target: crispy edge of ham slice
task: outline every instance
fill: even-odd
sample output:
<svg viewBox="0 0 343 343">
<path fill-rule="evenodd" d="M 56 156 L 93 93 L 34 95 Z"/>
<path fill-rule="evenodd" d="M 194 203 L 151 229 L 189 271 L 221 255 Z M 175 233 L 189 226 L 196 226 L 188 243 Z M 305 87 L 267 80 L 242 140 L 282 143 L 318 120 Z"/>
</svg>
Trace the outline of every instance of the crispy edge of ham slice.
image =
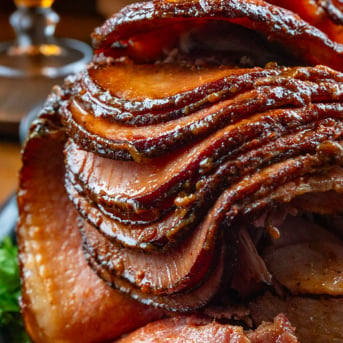
<svg viewBox="0 0 343 343">
<path fill-rule="evenodd" d="M 204 18 L 217 18 L 234 22 L 263 33 L 278 41 L 285 42 L 306 59 L 309 63 L 316 64 L 320 63 L 340 69 L 342 62 L 342 45 L 332 41 L 324 33 L 308 23 L 292 12 L 259 0 L 246 2 L 241 0 L 228 0 L 224 2 L 217 0 L 191 0 L 187 1 L 156 1 L 129 5 L 109 19 L 100 27 L 93 32 L 93 46 L 97 49 L 96 54 L 104 52 L 109 55 L 116 55 L 120 56 L 128 54 L 133 56 L 145 53 L 140 44 L 136 47 L 131 45 L 129 49 L 122 48 L 126 41 L 144 32 L 153 30 L 162 26 L 166 26 L 176 21 L 188 21 L 196 18 L 200 20 Z"/>
<path fill-rule="evenodd" d="M 342 21 L 342 11 L 339 7 L 339 1 L 336 6 L 335 1 L 324 1 L 318 2 L 310 0 L 304 0 L 300 2 L 296 0 L 269 0 L 268 2 L 287 9 L 292 11 L 296 13 L 306 21 L 312 25 L 315 26 L 324 32 L 334 41 L 341 43 L 343 43 L 343 37 L 341 27 Z"/>
<path fill-rule="evenodd" d="M 295 128 L 300 131 L 293 132 L 280 138 L 284 130 L 280 132 L 273 130 L 272 141 L 254 150 L 248 151 L 256 145 L 255 140 L 248 142 L 231 153 L 231 160 L 222 164 L 214 174 L 208 175 L 197 184 L 195 192 L 189 195 L 196 200 L 186 202 L 181 204 L 170 214 L 153 223 L 143 225 L 128 225 L 120 220 L 116 220 L 106 211 L 92 198 L 88 199 L 86 190 L 82 189 L 82 185 L 77 185 L 68 169 L 66 177 L 67 189 L 70 197 L 83 216 L 110 238 L 118 241 L 129 247 L 153 248 L 153 244 L 160 246 L 166 244 L 169 240 L 173 241 L 175 235 L 181 236 L 180 229 L 194 225 L 194 213 L 199 217 L 199 210 L 193 210 L 192 207 L 199 208 L 207 208 L 201 199 L 212 199 L 218 185 L 231 184 L 241 178 L 236 175 L 240 171 L 241 176 L 253 172 L 257 167 L 266 166 L 273 162 L 288 158 L 301 153 L 302 155 L 312 153 L 317 149 L 319 143 L 336 138 L 338 132 L 342 126 L 341 122 L 335 122 L 331 117 L 317 122 Z M 118 165 L 116 161 L 99 157 L 100 161 L 106 161 L 105 165 Z M 269 133 L 265 132 L 259 141 L 262 144 L 269 139 Z M 249 150 L 238 159 L 232 159 L 241 151 Z M 102 190 L 98 196 L 108 199 L 109 195 Z M 120 162 L 119 166 L 125 166 L 125 162 Z M 96 170 L 90 177 L 96 177 Z M 84 164 L 80 158 L 77 163 Z M 106 182 L 107 178 L 103 181 L 99 178 L 99 182 Z M 83 152 L 85 154 L 94 154 Z"/>
<path fill-rule="evenodd" d="M 185 146 L 185 141 L 189 145 L 200 139 L 216 134 L 230 125 L 237 125 L 256 116 L 256 113 L 271 111 L 278 112 L 275 108 L 288 105 L 295 105 L 299 108 L 289 108 L 287 112 L 296 114 L 297 112 L 302 111 L 301 115 L 296 116 L 293 121 L 297 118 L 302 121 L 327 116 L 341 117 L 341 104 L 337 102 L 317 103 L 311 103 L 311 96 L 299 103 L 300 98 L 294 96 L 294 86 L 288 85 L 291 89 L 264 86 L 236 96 L 235 98 L 223 101 L 204 109 L 199 110 L 188 116 L 164 123 L 139 127 L 131 127 L 116 123 L 112 123 L 104 118 L 96 117 L 81 107 L 72 96 L 61 110 L 63 123 L 67 128 L 68 133 L 80 147 L 103 156 L 117 159 L 141 161 L 145 159 L 158 156 Z M 333 101 L 337 94 L 333 88 L 323 99 Z M 312 116 L 308 113 L 311 109 Z"/>
<path fill-rule="evenodd" d="M 162 343 L 168 341 L 190 343 L 200 343 L 204 342 L 209 343 L 297 343 L 298 341 L 294 333 L 295 330 L 284 315 L 278 314 L 272 322 L 264 322 L 254 331 L 248 332 L 244 332 L 241 326 L 222 324 L 205 317 L 192 315 L 187 317 L 183 316 L 178 316 L 153 322 L 133 332 L 127 336 L 120 339 L 115 343 Z"/>
<path fill-rule="evenodd" d="M 180 209 L 175 212 L 170 212 L 160 221 L 143 226 L 134 227 L 122 223 L 108 217 L 101 212 L 95 203 L 91 202 L 81 194 L 67 178 L 66 181 L 66 187 L 69 197 L 82 216 L 94 226 L 101 230 L 109 239 L 129 248 L 138 248 L 149 251 L 158 248 L 164 248 L 168 249 L 168 239 L 175 242 L 173 231 L 177 231 L 193 223 L 195 219 L 193 215 L 187 216 L 186 210 Z"/>
<path fill-rule="evenodd" d="M 269 194 L 266 192 L 256 192 L 258 196 L 252 201 L 249 199 L 236 206 L 233 212 L 242 212 L 241 215 L 248 215 L 261 210 L 268 206 L 276 208 L 285 203 L 291 203 L 296 197 L 300 197 L 314 193 L 320 193 L 333 191 L 342 194 L 343 192 L 343 186 L 342 171 L 343 163 L 342 159 L 343 155 L 343 149 L 341 153 L 337 153 L 337 166 L 335 163 L 331 163 L 321 166 L 323 168 L 313 168 L 310 173 L 301 174 L 294 178 L 289 180 L 275 189 Z M 343 145 L 343 141 L 338 142 L 330 142 L 330 144 L 336 145 L 337 149 L 342 149 Z M 261 196 L 258 193 L 266 193 Z M 331 156 L 335 159 L 335 155 Z"/>
<path fill-rule="evenodd" d="M 243 201 L 244 207 L 245 198 L 250 199 L 256 197 L 258 203 L 262 204 L 263 208 L 268 204 L 283 196 L 287 193 L 288 202 L 294 197 L 309 192 L 316 187 L 322 190 L 330 190 L 340 186 L 330 179 L 330 174 L 335 175 L 336 169 L 340 170 L 340 167 L 331 167 L 332 159 L 336 158 L 338 163 L 342 163 L 342 150 L 341 143 L 324 141 L 321 146 L 317 147 L 317 152 L 313 155 L 298 156 L 297 158 L 292 159 L 267 167 L 252 177 L 246 178 L 233 187 L 225 191 L 219 198 L 210 211 L 211 215 L 206 217 L 204 227 L 208 233 L 202 248 L 211 250 L 215 247 L 219 228 L 225 220 L 226 212 L 230 213 L 239 214 L 232 209 L 237 202 Z M 98 268 L 106 270 L 103 273 L 111 274 L 116 279 L 123 277 L 132 284 L 131 287 L 142 287 L 141 291 L 145 293 L 144 287 L 139 286 L 141 281 L 138 275 L 134 276 L 132 281 L 123 275 L 119 276 L 123 271 L 132 269 L 129 266 L 118 268 L 115 261 L 112 269 L 111 257 L 108 252 L 114 250 L 109 248 L 103 249 L 107 245 L 111 244 L 106 237 L 102 237 L 99 232 L 97 242 L 102 238 L 103 243 L 87 242 L 87 233 L 85 234 L 86 246 L 93 259 L 98 259 L 97 263 L 102 265 Z M 289 186 L 292 190 L 292 182 L 298 185 L 299 179 L 303 187 L 296 188 L 291 195 L 286 191 Z M 120 255 L 115 248 L 113 253 L 115 257 Z M 148 284 L 156 284 L 156 280 L 152 279 Z M 256 204 L 252 201 L 251 208 L 256 208 Z M 327 172 L 324 176 L 316 173 Z M 322 179 L 327 181 L 324 186 Z M 138 256 L 140 252 L 133 253 Z M 92 230 L 96 233 L 96 228 Z M 197 231 L 191 233 L 195 235 Z M 277 184 L 281 181 L 281 185 Z M 264 187 L 260 187 L 262 183 Z M 231 242 L 227 242 L 228 246 Z"/>
<path fill-rule="evenodd" d="M 120 122 L 128 125 L 143 126 L 155 124 L 177 119 L 181 116 L 188 116 L 202 108 L 207 107 L 261 86 L 277 86 L 293 90 L 296 86 L 298 90 L 295 99 L 303 103 L 305 99 L 311 93 L 312 100 L 327 96 L 331 93 L 335 93 L 337 98 L 339 90 L 339 84 L 342 80 L 342 74 L 325 66 L 307 67 L 285 67 L 269 66 L 264 69 L 258 68 L 250 68 L 230 69 L 226 73 L 227 75 L 171 97 L 166 97 L 162 99 L 153 99 L 148 97 L 143 101 L 136 101 L 128 99 L 123 99 L 115 95 L 108 96 L 109 90 L 96 84 L 101 81 L 93 78 L 102 76 L 98 72 L 91 78 L 89 74 L 94 70 L 103 70 L 104 78 L 110 79 L 113 67 L 119 62 L 113 62 L 104 66 L 92 65 L 82 73 L 79 81 L 74 84 L 74 95 L 81 107 L 96 117 L 102 117 L 114 122 Z M 147 69 L 146 65 L 138 65 L 128 63 L 119 63 L 119 70 L 127 68 L 126 65 L 140 69 Z M 149 66 L 153 75 L 159 71 L 164 64 L 154 64 Z M 219 76 L 223 74 L 222 68 L 219 68 Z M 167 66 L 171 69 L 172 64 L 168 62 Z M 176 71 L 177 73 L 179 68 L 175 64 Z M 205 75 L 207 69 L 203 68 Z M 173 80 L 171 86 L 177 81 Z M 140 86 L 136 80 L 138 89 Z M 334 80 L 335 84 L 330 83 Z"/>
<path fill-rule="evenodd" d="M 21 307 L 27 331 L 35 342 L 73 342 L 77 341 L 88 342 L 102 342 L 116 337 L 161 316 L 161 312 L 138 303 L 106 285 L 90 268 L 85 261 L 81 247 L 81 238 L 77 224 L 78 214 L 65 193 L 63 182 L 64 177 L 63 150 L 65 139 L 64 134 L 60 130 L 47 132 L 50 126 L 39 123 L 38 132 L 32 132 L 24 150 L 18 197 L 18 203 L 20 215 L 17 231 L 22 287 Z"/>
<path fill-rule="evenodd" d="M 202 74 L 206 76 L 208 68 L 187 68 L 186 76 L 196 78 L 200 76 L 199 84 L 194 84 L 193 88 L 186 90 L 181 87 L 181 92 L 171 96 L 166 95 L 160 99 L 145 95 L 143 102 L 132 99 L 125 99 L 116 93 L 108 96 L 109 90 L 105 87 L 106 82 L 96 79 L 103 75 L 93 65 L 82 74 L 80 81 L 74 85 L 76 98 L 80 98 L 77 103 L 82 103 L 84 108 L 98 117 L 104 117 L 111 121 L 124 123 L 129 125 L 144 126 L 174 120 L 182 116 L 187 116 L 198 110 L 253 88 L 255 83 L 262 79 L 285 73 L 282 68 L 269 69 L 254 68 L 248 69 L 218 68 L 218 76 L 212 80 L 207 77 L 203 78 Z M 141 73 L 146 69 L 150 69 L 152 76 L 146 75 L 147 79 L 156 77 L 160 70 L 169 68 L 180 74 L 180 67 L 171 63 L 145 65 L 128 63 L 119 63 L 118 69 L 128 69 L 127 65 Z M 114 71 L 112 70 L 117 62 L 100 67 L 105 79 L 109 79 Z M 160 75 L 161 79 L 168 78 L 170 87 L 180 87 L 180 83 L 168 75 Z M 134 81 L 135 74 L 133 76 L 131 92 L 140 87 L 139 81 Z"/>
<path fill-rule="evenodd" d="M 155 343 L 170 342 L 199 343 L 203 342 L 210 343 L 250 343 L 250 340 L 246 337 L 242 328 L 238 326 L 224 325 L 215 322 L 208 318 L 192 315 L 190 316 L 179 316 L 158 321 L 149 324 L 118 340 L 117 343 Z"/>
<path fill-rule="evenodd" d="M 284 158 L 312 152 L 323 141 L 337 138 L 343 124 L 339 121 L 335 122 L 333 118 L 328 118 L 306 124 L 300 123 L 295 129 L 291 118 L 289 124 L 289 132 L 285 133 L 286 128 L 279 127 L 280 122 L 288 120 L 293 114 L 285 112 L 284 119 L 280 113 L 269 112 L 265 115 L 253 117 L 253 122 L 244 121 L 239 125 L 232 125 L 203 141 L 198 144 L 198 149 L 192 147 L 177 153 L 170 154 L 161 158 L 154 159 L 149 162 L 136 163 L 128 161 L 118 161 L 98 156 L 93 153 L 84 151 L 70 141 L 66 149 L 66 161 L 67 177 L 77 189 L 97 204 L 104 214 L 111 215 L 124 223 L 128 219 L 120 214 L 124 211 L 131 217 L 130 224 L 135 224 L 135 216 L 145 215 L 146 211 L 164 215 L 165 203 L 171 197 L 168 203 L 177 205 L 182 196 L 176 196 L 182 185 L 189 184 L 190 192 L 194 186 L 199 189 L 196 183 L 201 176 L 201 184 L 212 174 L 216 174 L 218 169 L 227 169 L 230 176 L 230 170 L 242 170 L 248 163 L 251 173 L 253 166 L 260 168 L 263 165 L 267 165 L 276 160 L 280 161 Z M 193 204 L 195 193 L 187 194 L 187 189 L 183 188 L 185 201 L 181 201 L 179 206 L 184 207 Z M 274 114 L 276 122 L 266 127 L 271 120 L 269 116 Z M 238 138 L 244 136 L 244 132 L 248 137 L 244 142 Z M 155 221 L 151 219 L 145 223 Z M 219 148 L 224 145 L 226 149 Z"/>
<path fill-rule="evenodd" d="M 231 68 L 231 66 L 196 68 L 168 63 L 154 64 L 141 64 L 116 62 L 88 68 L 82 80 L 85 90 L 89 90 L 92 95 L 92 101 L 97 93 L 110 92 L 110 97 L 106 97 L 104 102 L 99 99 L 99 103 L 112 104 L 117 108 L 126 107 L 134 113 L 136 108 L 144 113 L 151 111 L 158 116 L 164 112 L 163 105 L 170 107 L 171 111 L 192 104 L 193 99 L 201 104 L 206 101 L 212 103 L 220 99 L 223 91 L 230 94 L 230 83 L 236 86 L 235 80 L 244 88 L 242 82 L 244 78 L 249 85 L 250 80 L 243 76 L 247 70 Z M 278 74 L 279 70 L 266 70 L 256 67 L 248 70 L 252 73 L 253 77 L 263 77 Z M 215 92 L 220 92 L 211 96 Z"/>
<path fill-rule="evenodd" d="M 84 236 L 84 252 L 87 260 L 90 265 L 97 274 L 114 288 L 119 290 L 124 293 L 128 294 L 134 299 L 138 300 L 144 304 L 149 305 L 169 311 L 174 312 L 192 312 L 205 306 L 216 294 L 221 289 L 224 270 L 225 258 L 230 255 L 225 250 L 222 244 L 218 246 L 216 255 L 213 262 L 214 267 L 212 271 L 207 273 L 206 278 L 200 282 L 194 287 L 187 290 L 166 295 L 147 294 L 133 284 L 111 272 L 106 264 L 101 262 L 101 257 L 97 256 L 95 252 L 88 248 L 87 243 Z M 109 244 L 106 240 L 99 243 L 102 244 Z"/>
<path fill-rule="evenodd" d="M 97 259 L 101 266 L 109 272 L 126 280 L 140 289 L 143 293 L 160 295 L 172 294 L 189 289 L 202 282 L 203 278 L 210 273 L 214 267 L 213 260 L 217 260 L 215 250 L 207 248 L 209 239 L 216 239 L 211 236 L 216 234 L 209 231 L 209 226 L 210 218 L 208 218 L 188 237 L 177 244 L 165 252 L 158 251 L 148 252 L 137 249 L 123 247 L 119 244 L 110 241 L 98 230 L 90 224 L 85 221 L 80 222 L 80 226 L 86 249 L 93 257 Z"/>
</svg>

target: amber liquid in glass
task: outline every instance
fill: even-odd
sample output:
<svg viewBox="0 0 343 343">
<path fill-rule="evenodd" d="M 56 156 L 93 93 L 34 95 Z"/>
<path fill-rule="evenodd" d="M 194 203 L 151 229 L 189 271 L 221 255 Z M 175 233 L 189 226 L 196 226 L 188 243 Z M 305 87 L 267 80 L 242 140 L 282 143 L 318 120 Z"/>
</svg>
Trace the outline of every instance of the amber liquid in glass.
<svg viewBox="0 0 343 343">
<path fill-rule="evenodd" d="M 15 5 L 19 7 L 23 6 L 26 7 L 43 7 L 47 8 L 51 6 L 53 4 L 54 0 L 14 0 Z"/>
</svg>

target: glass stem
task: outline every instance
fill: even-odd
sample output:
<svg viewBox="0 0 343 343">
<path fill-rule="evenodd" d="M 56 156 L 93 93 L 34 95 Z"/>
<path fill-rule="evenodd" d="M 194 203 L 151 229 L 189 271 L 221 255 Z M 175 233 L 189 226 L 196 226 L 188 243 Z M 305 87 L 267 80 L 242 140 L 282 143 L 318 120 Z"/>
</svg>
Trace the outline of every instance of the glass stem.
<svg viewBox="0 0 343 343">
<path fill-rule="evenodd" d="M 55 28 L 59 20 L 59 16 L 49 7 L 27 7 L 21 6 L 10 16 L 10 22 L 16 34 L 16 41 L 14 46 L 10 49 L 9 54 L 14 55 L 31 55 L 44 54 L 45 47 L 53 46 L 55 42 L 54 38 Z M 51 49 L 50 54 L 54 54 L 53 49 Z M 55 51 L 56 55 L 60 52 Z"/>
</svg>

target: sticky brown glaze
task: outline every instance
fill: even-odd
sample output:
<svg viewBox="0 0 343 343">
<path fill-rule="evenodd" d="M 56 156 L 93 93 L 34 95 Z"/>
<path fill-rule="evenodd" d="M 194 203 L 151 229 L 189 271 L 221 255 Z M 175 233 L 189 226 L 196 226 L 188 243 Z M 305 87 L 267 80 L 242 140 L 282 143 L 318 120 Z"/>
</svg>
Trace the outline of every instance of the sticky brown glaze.
<svg viewBox="0 0 343 343">
<path fill-rule="evenodd" d="M 208 318 L 199 316 L 177 317 L 154 322 L 132 333 L 126 337 L 119 340 L 118 343 L 156 342 L 165 342 L 166 340 L 175 341 L 182 339 L 182 342 L 190 342 L 238 343 L 272 343 L 276 342 L 283 343 L 296 343 L 298 341 L 294 334 L 294 329 L 283 315 L 279 315 L 271 322 L 265 323 L 252 332 L 245 333 L 240 326 L 224 325 L 214 321 L 211 322 Z"/>
<path fill-rule="evenodd" d="M 18 203 L 20 215 L 17 231 L 22 289 L 21 306 L 26 328 L 34 342 L 102 342 L 111 340 L 152 320 L 161 318 L 162 314 L 155 310 L 144 306 L 126 297 L 119 292 L 112 289 L 96 276 L 84 259 L 81 246 L 81 237 L 77 224 L 78 213 L 68 198 L 63 185 L 64 176 L 63 147 L 66 138 L 62 129 L 58 125 L 58 118 L 51 116 L 54 106 L 52 100 L 46 111 L 35 124 L 28 141 L 25 146 L 23 158 L 24 164 L 20 174 L 20 186 L 18 194 Z M 52 111 L 49 116 L 49 107 Z"/>
<path fill-rule="evenodd" d="M 66 151 L 66 162 L 69 178 L 75 182 L 90 199 L 102 206 L 109 213 L 118 213 L 118 218 L 122 218 L 120 212 L 126 212 L 132 215 L 142 216 L 141 223 L 154 221 L 150 216 L 155 212 L 158 220 L 158 212 L 163 212 L 167 205 L 171 206 L 182 190 L 185 198 L 184 205 L 187 201 L 187 193 L 193 192 L 195 183 L 215 173 L 218 167 L 227 169 L 227 163 L 233 168 L 234 160 L 237 156 L 249 155 L 250 159 L 255 158 L 255 168 L 260 167 L 258 163 L 268 165 L 268 158 L 275 158 L 279 154 L 279 161 L 285 156 L 294 156 L 312 151 L 317 145 L 326 140 L 340 140 L 342 124 L 335 116 L 341 116 L 334 106 L 330 112 L 330 106 L 312 106 L 307 110 L 278 110 L 252 116 L 250 120 L 246 120 L 219 131 L 214 135 L 196 145 L 189 148 L 148 161 L 140 163 L 118 161 L 104 158 L 80 149 L 73 143 L 68 144 Z M 246 165 L 253 162 L 241 163 L 237 161 L 236 166 L 243 176 Z M 134 216 L 130 223 L 135 224 Z M 286 151 L 291 146 L 293 151 Z M 268 154 L 262 150 L 268 149 Z M 189 198 L 189 204 L 194 203 Z M 181 202 L 177 200 L 175 204 Z"/>
<path fill-rule="evenodd" d="M 214 267 L 212 272 L 208 272 L 205 279 L 200 282 L 193 288 L 187 289 L 183 291 L 166 295 L 147 293 L 133 284 L 113 272 L 114 266 L 106 262 L 106 256 L 101 253 L 111 251 L 111 245 L 110 241 L 105 239 L 98 235 L 97 236 L 98 241 L 88 243 L 87 239 L 91 236 L 89 230 L 84 236 L 84 248 L 85 256 L 89 264 L 98 275 L 114 288 L 119 290 L 123 293 L 129 294 L 133 298 L 144 304 L 159 308 L 171 312 L 193 312 L 201 309 L 205 307 L 221 289 L 224 275 L 224 268 L 226 253 L 222 247 L 216 253 L 217 258 L 212 261 Z M 96 233 L 95 229 L 90 226 L 86 225 L 83 227 Z M 230 261 L 233 258 L 229 255 Z M 98 245 L 96 248 L 94 243 Z M 97 250 L 93 249 L 94 246 Z"/>
<path fill-rule="evenodd" d="M 342 214 L 341 207 L 338 208 L 335 199 L 339 204 L 342 200 L 342 169 L 333 165 L 325 167 L 325 173 L 318 171 L 318 173 L 314 175 L 303 175 L 282 185 L 277 189 L 273 191 L 270 195 L 258 197 L 250 204 L 248 204 L 249 200 L 246 199 L 247 202 L 243 202 L 234 210 L 234 214 L 238 209 L 242 209 L 242 215 L 247 215 L 254 212 L 258 212 L 267 206 L 277 207 L 281 204 L 289 202 L 296 207 L 298 203 L 307 198 L 318 196 L 319 199 L 324 200 L 328 199 L 328 194 L 332 195 L 329 201 L 325 201 L 321 207 L 312 207 L 311 212 L 319 214 L 322 214 L 324 208 L 326 213 L 333 213 L 336 215 Z M 298 209 L 302 211 L 304 207 L 301 204 Z M 257 192 L 257 196 L 261 194 L 261 192 Z"/>
<path fill-rule="evenodd" d="M 241 327 L 227 326 L 212 322 L 207 318 L 192 316 L 187 317 L 175 317 L 170 319 L 154 322 L 132 333 L 128 336 L 117 341 L 121 343 L 149 342 L 153 341 L 157 343 L 160 342 L 181 340 L 184 342 L 229 342 L 246 343 L 250 342 L 246 337 Z"/>
<path fill-rule="evenodd" d="M 339 102 L 341 97 L 342 78 L 341 74 L 320 66 L 319 68 L 285 68 L 277 69 L 277 76 L 263 77 L 253 80 L 251 85 L 252 89 L 238 94 L 232 98 L 224 100 L 185 116 L 163 123 L 138 127 L 123 125 L 96 116 L 87 110 L 73 96 L 62 108 L 62 120 L 68 131 L 76 143 L 85 149 L 107 157 L 118 159 L 132 159 L 138 161 L 151 157 L 155 157 L 165 153 L 193 143 L 210 135 L 228 125 L 237 123 L 250 117 L 254 114 L 281 107 L 300 107 L 322 102 L 337 103 L 337 111 L 341 111 Z M 246 73 L 246 80 L 250 79 L 249 72 Z M 329 103 L 328 111 L 334 110 Z"/>
<path fill-rule="evenodd" d="M 182 290 L 192 288 L 209 274 L 213 268 L 212 259 L 216 260 L 214 251 L 215 243 L 210 241 L 216 240 L 220 233 L 212 232 L 209 228 L 211 214 L 209 214 L 204 222 L 195 230 L 195 234 L 191 235 L 162 254 L 157 251 L 147 252 L 137 249 L 124 248 L 114 242 L 106 242 L 105 237 L 102 237 L 100 232 L 90 225 L 85 223 L 81 224 L 81 229 L 87 250 L 101 262 L 103 267 L 113 274 L 125 279 L 132 284 L 148 294 L 170 294 L 179 292 Z M 226 262 L 229 266 L 233 262 L 229 260 Z"/>
<path fill-rule="evenodd" d="M 222 66 L 221 68 L 215 67 L 196 68 L 168 63 L 152 64 L 135 64 L 131 62 L 125 63 L 116 63 L 91 66 L 84 74 L 81 80 L 79 91 L 82 95 L 78 102 L 83 105 L 87 104 L 89 110 L 97 116 L 104 117 L 114 121 L 137 125 L 146 125 L 174 119 L 190 114 L 199 108 L 204 107 L 235 94 L 241 89 L 248 88 L 251 83 L 251 79 L 275 74 L 275 71 L 254 70 L 246 77 L 246 71 Z"/>
<path fill-rule="evenodd" d="M 165 1 L 157 0 L 128 6 L 94 32 L 95 57 L 84 72 L 66 79 L 62 88 L 56 88 L 34 127 L 24 152 L 19 197 L 20 220 L 18 233 L 23 280 L 23 313 L 30 334 L 38 341 L 75 340 L 106 341 L 162 316 L 160 309 L 166 313 L 213 313 L 215 317 L 255 328 L 266 318 L 270 323 L 248 332 L 229 326 L 215 326 L 221 337 L 229 340 L 228 332 L 251 342 L 295 342 L 294 330 L 285 317 L 275 315 L 284 311 L 299 328 L 300 338 L 307 338 L 321 330 L 331 337 L 335 337 L 342 287 L 336 273 L 343 261 L 339 239 L 327 239 L 339 231 L 343 195 L 343 75 L 330 67 L 341 69 L 343 46 L 293 13 L 260 0 L 205 0 Z M 330 304 L 334 309 L 328 325 L 315 318 L 318 329 L 311 329 L 311 311 L 317 310 L 322 317 Z M 289 218 L 296 215 L 302 229 L 297 231 L 297 240 L 291 240 Z M 329 227 L 318 231 L 314 223 L 318 218 Z M 237 302 L 246 310 L 237 312 L 228 308 Z M 289 269 L 292 259 L 301 275 Z M 175 334 L 169 320 L 166 336 Z M 55 259 L 69 262 L 55 267 Z M 184 321 L 172 323 L 181 326 L 178 335 L 182 333 Z M 48 284 L 48 302 L 42 290 Z M 308 239 L 309 233 L 324 240 Z M 50 301 L 57 306 L 49 312 Z M 275 302 L 276 313 L 269 310 Z M 58 296 L 64 292 L 69 293 L 62 299 Z"/>
<path fill-rule="evenodd" d="M 125 173 L 125 167 L 121 175 L 128 177 L 127 182 L 116 183 L 118 178 L 106 172 L 106 165 L 112 169 L 119 168 L 123 162 L 110 160 L 104 161 L 107 165 L 101 164 L 101 168 L 95 168 L 93 159 L 98 157 L 92 156 L 86 178 L 87 182 L 79 182 L 67 173 L 67 189 L 74 203 L 84 216 L 110 238 L 113 238 L 122 244 L 133 247 L 151 248 L 150 244 L 162 247 L 169 241 L 173 242 L 179 237 L 183 237 L 196 225 L 202 220 L 210 206 L 221 193 L 224 187 L 231 188 L 242 187 L 240 182 L 258 170 L 284 161 L 284 165 L 291 163 L 291 157 L 306 160 L 306 155 L 316 153 L 320 144 L 330 140 L 341 139 L 342 124 L 328 118 L 323 120 L 313 122 L 300 127 L 300 131 L 285 135 L 279 124 L 277 126 L 271 125 L 270 130 L 261 131 L 261 136 L 237 147 L 235 138 L 226 141 L 225 146 L 230 146 L 230 142 L 236 143 L 225 162 L 225 158 L 219 167 L 211 166 L 212 159 L 207 156 L 201 161 L 197 168 L 202 168 L 206 165 L 202 161 L 207 161 L 208 167 L 204 173 L 200 172 L 196 178 L 190 179 L 191 167 L 183 174 L 188 177 L 182 184 L 188 183 L 188 191 L 183 187 L 183 194 L 174 193 L 173 201 L 174 205 L 166 215 L 160 215 L 156 221 L 139 222 L 125 220 L 115 210 L 115 201 L 130 214 L 132 205 L 140 215 L 140 206 L 134 205 L 138 198 L 125 196 L 124 193 L 109 191 L 106 182 L 115 182 L 116 187 L 120 186 L 126 191 L 125 185 L 130 185 L 133 181 L 138 188 L 147 188 L 137 174 L 131 180 L 130 173 Z M 147 201 L 145 211 L 149 210 L 154 213 L 162 213 L 156 203 Z M 86 165 L 80 157 L 74 160 L 79 165 Z M 288 121 L 290 131 L 299 130 L 299 126 L 292 129 L 291 121 Z M 160 186 L 162 195 L 165 191 L 163 178 Z M 175 164 L 186 166 L 179 163 L 181 158 L 175 158 Z M 280 118 L 286 120 L 286 116 L 280 112 Z M 248 122 L 251 130 L 255 121 Z M 297 118 L 293 112 L 288 119 Z M 196 159 L 194 157 L 189 159 L 193 164 Z M 97 180 L 93 186 L 91 180 Z M 217 157 L 212 160 L 221 161 Z M 103 174 L 96 175 L 101 170 Z M 261 120 L 261 115 L 256 117 Z M 255 123 L 261 123 L 258 119 Z M 77 174 L 79 178 L 84 177 Z"/>
<path fill-rule="evenodd" d="M 290 10 L 299 15 L 303 19 L 312 25 L 318 28 L 323 32 L 327 34 L 330 39 L 339 43 L 343 43 L 343 38 L 342 31 L 340 26 L 343 22 L 343 9 L 340 1 L 334 0 L 320 1 L 302 0 L 301 2 L 297 1 L 279 0 L 268 0 L 268 2 Z"/>
<path fill-rule="evenodd" d="M 251 215 L 256 211 L 271 208 L 278 203 L 288 202 L 300 195 L 312 192 L 342 191 L 341 169 L 337 168 L 337 164 L 343 164 L 343 154 L 337 157 L 337 152 L 333 148 L 331 157 L 328 150 L 322 151 L 319 147 L 315 154 L 302 156 L 277 163 L 241 180 L 227 189 L 219 196 L 214 205 L 207 213 L 203 223 L 191 233 L 188 239 L 182 241 L 172 249 L 160 255 L 156 252 L 146 253 L 135 249 L 123 248 L 113 243 L 94 228 L 86 223 L 82 225 L 82 229 L 85 241 L 85 248 L 93 258 L 97 260 L 100 275 L 113 275 L 112 281 L 115 287 L 120 288 L 117 282 L 118 278 L 126 279 L 125 283 L 130 285 L 127 291 L 132 295 L 132 289 L 139 288 L 141 293 L 149 294 L 165 292 L 169 294 L 176 294 L 184 288 L 190 291 L 195 282 L 199 283 L 202 279 L 207 278 L 206 267 L 210 271 L 210 265 L 216 265 L 215 261 L 211 262 L 219 246 L 223 246 L 227 251 L 232 253 L 237 243 L 232 237 L 222 237 L 221 228 L 226 227 L 229 231 L 232 223 L 237 217 Z M 224 275 L 232 274 L 233 261 L 226 259 L 224 266 Z M 155 305 L 165 307 L 165 303 L 156 301 Z M 301 185 L 301 187 L 292 187 L 292 184 Z M 177 306 L 182 309 L 182 302 Z M 139 298 L 143 303 L 145 298 Z"/>
<path fill-rule="evenodd" d="M 332 41 L 321 31 L 304 21 L 297 15 L 292 12 L 260 0 L 253 1 L 231 0 L 223 2 L 215 0 L 199 1 L 188 1 L 156 1 L 139 4 L 129 6 L 105 22 L 103 26 L 95 30 L 93 34 L 93 45 L 97 48 L 96 54 L 102 53 L 112 56 L 129 56 L 135 59 L 145 58 L 145 62 L 155 60 L 160 53 L 159 47 L 169 47 L 175 45 L 175 37 L 183 24 L 192 26 L 195 19 L 201 22 L 217 18 L 221 20 L 234 22 L 262 33 L 271 39 L 281 42 L 296 52 L 311 65 L 322 63 L 340 70 L 342 63 L 342 45 Z M 159 29 L 168 35 L 158 34 L 156 39 L 147 32 L 158 32 Z M 172 30 L 175 23 L 176 28 Z"/>
</svg>

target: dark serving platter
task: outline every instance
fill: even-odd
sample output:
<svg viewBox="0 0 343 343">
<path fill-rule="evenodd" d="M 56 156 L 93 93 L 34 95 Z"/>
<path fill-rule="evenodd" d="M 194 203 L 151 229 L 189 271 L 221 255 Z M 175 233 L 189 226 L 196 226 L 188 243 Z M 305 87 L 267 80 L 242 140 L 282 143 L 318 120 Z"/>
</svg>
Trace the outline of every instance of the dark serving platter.
<svg viewBox="0 0 343 343">
<path fill-rule="evenodd" d="M 15 242 L 15 229 L 18 216 L 18 212 L 16 198 L 15 194 L 13 194 L 5 203 L 1 205 L 0 210 L 0 242 L 2 241 L 5 236 L 10 236 Z"/>
</svg>

